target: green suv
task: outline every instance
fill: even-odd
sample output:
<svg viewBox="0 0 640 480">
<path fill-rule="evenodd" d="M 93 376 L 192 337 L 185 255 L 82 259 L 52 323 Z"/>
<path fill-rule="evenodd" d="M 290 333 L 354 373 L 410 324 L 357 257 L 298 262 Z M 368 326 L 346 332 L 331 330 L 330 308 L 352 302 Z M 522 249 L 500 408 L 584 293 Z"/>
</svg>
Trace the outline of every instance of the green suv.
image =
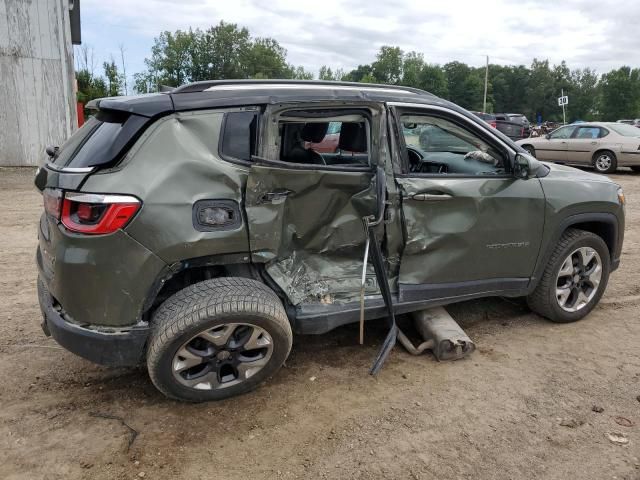
<svg viewBox="0 0 640 480">
<path fill-rule="evenodd" d="M 221 399 L 248 391 L 276 372 L 289 355 L 294 333 L 319 334 L 348 323 L 383 318 L 467 299 L 490 296 L 526 297 L 532 310 L 555 322 L 571 322 L 586 316 L 602 297 L 610 272 L 618 267 L 624 228 L 624 197 L 620 187 L 608 179 L 568 167 L 542 163 L 469 112 L 424 91 L 402 87 L 369 84 L 275 81 L 212 81 L 189 84 L 166 93 L 95 100 L 96 114 L 59 149 L 48 148 L 49 158 L 34 180 L 44 199 L 37 253 L 39 302 L 44 315 L 43 330 L 69 351 L 103 365 L 122 366 L 146 362 L 153 384 L 168 397 L 192 401 Z M 314 151 L 336 123 L 340 132 L 335 153 Z M 368 246 L 376 261 L 366 262 Z"/>
</svg>

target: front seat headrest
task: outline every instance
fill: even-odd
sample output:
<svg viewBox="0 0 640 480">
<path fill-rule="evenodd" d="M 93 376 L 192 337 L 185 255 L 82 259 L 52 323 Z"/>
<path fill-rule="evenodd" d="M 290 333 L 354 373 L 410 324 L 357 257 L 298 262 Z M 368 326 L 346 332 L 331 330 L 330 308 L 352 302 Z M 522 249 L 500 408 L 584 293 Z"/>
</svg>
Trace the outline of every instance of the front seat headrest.
<svg viewBox="0 0 640 480">
<path fill-rule="evenodd" d="M 318 143 L 322 141 L 326 135 L 328 128 L 328 121 L 323 123 L 306 123 L 301 131 L 301 137 L 303 141 L 314 143 Z"/>
<path fill-rule="evenodd" d="M 338 149 L 353 152 L 367 152 L 367 138 L 365 125 L 363 122 L 357 123 L 352 122 L 348 123 L 343 123 L 341 127 Z"/>
</svg>

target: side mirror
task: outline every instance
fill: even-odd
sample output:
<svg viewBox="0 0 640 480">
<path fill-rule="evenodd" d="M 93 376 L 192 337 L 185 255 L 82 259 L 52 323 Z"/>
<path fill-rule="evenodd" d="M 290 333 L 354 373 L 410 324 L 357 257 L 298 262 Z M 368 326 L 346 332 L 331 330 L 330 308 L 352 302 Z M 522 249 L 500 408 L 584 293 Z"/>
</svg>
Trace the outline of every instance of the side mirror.
<svg viewBox="0 0 640 480">
<path fill-rule="evenodd" d="M 532 156 L 528 154 L 524 153 L 517 153 L 515 159 L 514 172 L 516 177 L 525 180 L 535 177 L 538 173 L 542 164 L 538 160 Z"/>
<path fill-rule="evenodd" d="M 50 157 L 54 157 L 57 155 L 59 148 L 60 147 L 54 146 L 47 146 L 45 150 L 48 156 Z"/>
<path fill-rule="evenodd" d="M 551 134 L 547 133 L 549 134 L 545 134 L 545 137 L 548 141 L 551 137 Z"/>
</svg>

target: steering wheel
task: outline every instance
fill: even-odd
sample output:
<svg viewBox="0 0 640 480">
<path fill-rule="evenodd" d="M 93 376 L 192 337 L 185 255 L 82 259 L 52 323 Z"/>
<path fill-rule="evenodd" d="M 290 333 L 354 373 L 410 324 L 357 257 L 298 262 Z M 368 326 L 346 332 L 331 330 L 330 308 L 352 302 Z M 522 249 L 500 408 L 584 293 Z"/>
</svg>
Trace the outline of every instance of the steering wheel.
<svg viewBox="0 0 640 480">
<path fill-rule="evenodd" d="M 444 163 L 428 161 L 424 161 L 424 155 L 418 150 L 412 147 L 407 147 L 409 163 L 409 171 L 413 173 L 436 173 L 440 174 L 447 173 L 448 169 L 447 165 Z M 435 171 L 425 171 L 424 166 L 432 167 Z"/>
</svg>

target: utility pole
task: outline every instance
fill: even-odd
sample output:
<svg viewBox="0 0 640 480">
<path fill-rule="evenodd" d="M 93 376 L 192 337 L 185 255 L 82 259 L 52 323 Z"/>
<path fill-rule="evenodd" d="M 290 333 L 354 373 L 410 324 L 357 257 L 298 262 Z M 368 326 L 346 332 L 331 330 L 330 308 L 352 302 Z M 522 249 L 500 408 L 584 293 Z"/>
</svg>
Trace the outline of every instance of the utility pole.
<svg viewBox="0 0 640 480">
<path fill-rule="evenodd" d="M 488 78 L 489 57 L 487 54 L 486 59 L 485 82 L 484 87 L 484 93 L 483 108 L 483 112 L 486 113 L 487 99 Z"/>
<path fill-rule="evenodd" d="M 563 124 L 566 125 L 566 119 L 565 108 L 565 104 L 563 100 L 562 104 L 563 114 Z M 562 88 L 561 91 L 561 97 L 564 98 L 564 92 Z"/>
</svg>

